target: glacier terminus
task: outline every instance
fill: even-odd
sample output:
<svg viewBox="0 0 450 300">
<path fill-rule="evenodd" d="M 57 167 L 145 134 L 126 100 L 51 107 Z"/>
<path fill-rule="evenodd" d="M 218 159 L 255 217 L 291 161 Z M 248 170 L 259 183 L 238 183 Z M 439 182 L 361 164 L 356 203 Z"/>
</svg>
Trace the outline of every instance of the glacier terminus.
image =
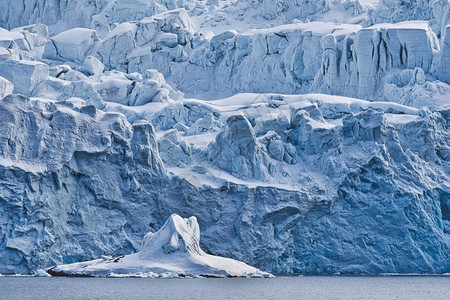
<svg viewBox="0 0 450 300">
<path fill-rule="evenodd" d="M 58 275 L 163 277 L 167 276 L 270 277 L 274 274 L 450 274 L 450 0 L 331 0 L 309 1 L 279 0 L 0 0 L 0 274 L 35 274 L 40 269 Z"/>
</svg>

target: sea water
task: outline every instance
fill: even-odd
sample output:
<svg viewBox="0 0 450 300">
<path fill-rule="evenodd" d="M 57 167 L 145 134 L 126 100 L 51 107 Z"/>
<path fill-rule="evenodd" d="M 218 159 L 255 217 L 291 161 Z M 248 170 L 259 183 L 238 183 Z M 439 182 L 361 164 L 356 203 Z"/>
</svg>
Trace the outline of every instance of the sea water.
<svg viewBox="0 0 450 300">
<path fill-rule="evenodd" d="M 446 299 L 450 299 L 450 276 L 399 276 L 377 277 L 305 277 L 281 277 L 266 279 L 251 279 L 241 278 L 219 279 L 156 279 L 134 278 L 65 278 L 57 277 L 51 278 L 29 277 L 0 277 L 0 299 L 7 299 L 237 299 L 241 300 L 250 299 Z"/>
</svg>

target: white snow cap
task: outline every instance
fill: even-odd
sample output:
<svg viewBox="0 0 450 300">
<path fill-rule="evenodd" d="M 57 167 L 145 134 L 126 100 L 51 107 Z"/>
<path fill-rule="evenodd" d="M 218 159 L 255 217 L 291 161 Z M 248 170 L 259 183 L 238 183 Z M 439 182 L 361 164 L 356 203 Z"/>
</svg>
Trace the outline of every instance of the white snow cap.
<svg viewBox="0 0 450 300">
<path fill-rule="evenodd" d="M 150 257 L 161 251 L 168 254 L 178 251 L 189 253 L 196 255 L 200 255 L 204 254 L 199 245 L 200 237 L 200 229 L 196 217 L 193 216 L 189 218 L 183 218 L 176 214 L 172 214 L 160 230 L 156 233 L 148 232 L 144 238 L 142 246 L 139 252 L 140 256 L 144 258 L 146 257 Z"/>
</svg>

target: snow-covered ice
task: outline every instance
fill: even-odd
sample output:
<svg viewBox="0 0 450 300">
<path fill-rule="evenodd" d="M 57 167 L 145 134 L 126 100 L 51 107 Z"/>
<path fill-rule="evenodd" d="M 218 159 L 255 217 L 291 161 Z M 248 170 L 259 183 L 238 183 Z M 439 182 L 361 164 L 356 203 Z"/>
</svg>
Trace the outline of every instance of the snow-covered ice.
<svg viewBox="0 0 450 300">
<path fill-rule="evenodd" d="M 246 276 L 250 267 L 225 269 L 220 259 L 211 259 L 211 254 L 232 258 L 272 273 L 347 274 L 416 273 L 449 273 L 450 225 L 450 130 L 450 37 L 449 0 L 405 1 L 394 0 L 278 1 L 178 1 L 144 0 L 134 1 L 0 0 L 0 172 L 0 273 L 44 274 L 37 270 L 56 265 L 76 272 L 87 264 L 94 276 L 154 276 L 193 275 L 208 271 L 221 276 Z M 144 239 L 174 237 L 165 249 L 182 248 L 194 237 L 196 250 L 145 256 L 140 244 L 147 232 L 164 229 Z M 198 216 L 202 239 L 192 222 L 170 215 Z M 112 254 L 125 257 L 109 263 L 110 257 L 83 264 L 79 263 Z M 167 269 L 157 271 L 150 261 L 157 256 Z M 146 270 L 136 271 L 137 264 L 147 266 Z M 218 264 L 220 271 L 206 267 Z"/>
<path fill-rule="evenodd" d="M 200 247 L 200 230 L 196 217 L 183 218 L 173 213 L 158 232 L 150 232 L 145 235 L 141 248 L 137 253 L 108 259 L 99 259 L 91 261 L 57 266 L 51 268 L 46 271 L 53 276 L 81 276 L 104 277 L 124 277 L 143 276 L 164 278 L 168 276 L 175 277 L 271 277 L 272 275 L 238 261 L 205 253 Z"/>
<path fill-rule="evenodd" d="M 7 95 L 11 94 L 13 92 L 14 86 L 11 82 L 6 79 L 2 77 L 0 77 L 0 98 L 2 98 L 6 96 Z"/>
<path fill-rule="evenodd" d="M 50 41 L 46 44 L 45 50 L 43 54 L 43 58 L 65 61 L 72 61 L 79 64 L 83 62 L 88 52 L 93 46 L 98 39 L 96 31 L 84 28 L 74 28 L 63 32 L 62 32 L 52 37 Z"/>
<path fill-rule="evenodd" d="M 41 62 L 24 60 L 6 60 L 1 62 L 0 63 L 0 76 L 3 76 L 14 84 L 14 91 L 25 95 L 30 96 L 35 88 L 41 83 L 48 78 L 49 74 L 49 66 Z"/>
</svg>

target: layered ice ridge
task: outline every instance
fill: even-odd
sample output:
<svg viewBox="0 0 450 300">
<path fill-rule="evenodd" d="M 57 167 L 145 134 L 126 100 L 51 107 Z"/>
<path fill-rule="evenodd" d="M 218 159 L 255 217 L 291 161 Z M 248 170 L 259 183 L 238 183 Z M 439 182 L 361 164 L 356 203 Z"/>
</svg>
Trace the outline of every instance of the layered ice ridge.
<svg viewBox="0 0 450 300">
<path fill-rule="evenodd" d="M 164 75 L 168 82 L 188 95 L 215 98 L 240 92 L 264 92 L 295 93 L 316 92 L 356 97 L 364 99 L 393 101 L 418 107 L 426 105 L 440 105 L 449 92 L 446 76 L 442 74 L 445 63 L 446 42 L 442 39 L 442 45 L 426 21 L 413 21 L 394 24 L 380 24 L 365 28 L 355 25 L 315 22 L 286 25 L 277 27 L 240 33 L 229 31 L 210 37 L 198 32 L 185 10 L 181 9 L 150 17 L 134 23 L 122 23 L 102 40 L 90 44 L 90 55 L 96 56 L 108 70 L 113 69 L 128 73 L 138 72 L 143 73 L 148 69 L 156 69 Z M 392 91 L 393 78 L 403 71 L 416 69 L 424 73 L 424 80 L 413 83 L 410 90 L 400 83 L 395 85 L 402 91 Z M 422 101 L 417 100 L 419 93 L 428 94 Z"/>
<path fill-rule="evenodd" d="M 183 7 L 193 11 L 197 9 L 201 11 L 204 10 L 204 6 L 198 1 L 150 0 L 141 0 L 135 1 L 123 0 L 119 1 L 103 0 L 86 0 L 80 1 L 58 0 L 44 0 L 16 1 L 2 0 L 0 3 L 0 26 L 9 29 L 29 25 L 36 23 L 44 23 L 49 26 L 53 33 L 58 33 L 73 28 L 78 27 L 91 28 L 95 29 L 103 27 L 102 30 L 109 30 L 109 26 L 118 23 L 126 21 L 134 21 L 169 10 Z"/>
<path fill-rule="evenodd" d="M 14 96 L 3 98 L 1 112 L 8 125 L 3 132 L 1 219 L 1 273 L 28 273 L 46 266 L 87 260 L 113 253 L 124 255 L 138 250 L 141 239 L 149 228 L 158 228 L 172 212 L 197 216 L 203 228 L 201 246 L 206 252 L 237 259 L 274 273 L 347 273 L 351 274 L 406 273 L 448 273 L 448 193 L 449 151 L 448 109 L 420 110 L 392 103 L 372 102 L 326 95 L 282 96 L 269 95 L 255 99 L 255 95 L 245 94 L 226 99 L 201 103 L 197 100 L 147 104 L 148 114 L 157 129 L 155 134 L 151 125 L 145 120 L 129 123 L 124 115 L 99 111 L 92 106 L 68 107 L 70 101 L 60 103 Z M 187 105 L 193 108 L 188 116 L 172 114 L 177 128 L 189 128 L 175 138 L 165 135 L 157 110 Z M 177 156 L 162 156 L 162 138 L 188 150 L 188 160 L 173 168 Z M 189 135 L 189 129 L 211 113 L 219 127 Z M 24 140 L 15 143 L 12 137 L 19 129 Z M 282 120 L 281 114 L 288 116 L 286 121 L 269 122 L 265 120 Z"/>
<path fill-rule="evenodd" d="M 450 92 L 446 69 L 447 34 L 439 41 L 426 21 L 411 21 L 394 24 L 379 24 L 366 28 L 356 25 L 316 22 L 285 25 L 268 29 L 254 30 L 243 33 L 228 31 L 212 36 L 197 31 L 193 22 L 184 9 L 178 9 L 133 22 L 122 23 L 104 37 L 94 30 L 78 28 L 63 32 L 48 39 L 40 35 L 38 46 L 28 60 L 41 59 L 53 65 L 65 63 L 87 75 L 100 75 L 104 69 L 127 73 L 126 77 L 139 80 L 133 73 L 145 74 L 150 68 L 159 71 L 172 86 L 191 96 L 207 98 L 218 98 L 241 92 L 274 92 L 290 94 L 316 92 L 354 97 L 371 100 L 388 100 L 417 107 L 444 104 Z M 136 99 L 138 92 L 128 98 L 134 87 L 130 84 L 126 89 L 124 85 L 113 87 L 120 92 L 120 99 L 115 100 L 107 94 L 103 94 L 103 100 L 124 103 L 144 104 L 151 99 Z M 18 82 L 16 91 L 29 95 L 42 95 L 42 89 L 33 94 L 33 89 L 45 79 L 45 74 L 38 71 L 36 80 L 31 76 L 31 84 Z M 12 65 L 22 77 L 29 77 L 25 63 L 11 63 L 29 53 L 21 49 L 16 56 L 7 54 L 5 64 Z M 69 72 L 70 77 L 60 77 L 67 69 L 52 76 L 72 81 L 87 79 Z M 93 103 L 99 108 L 102 104 L 98 95 L 91 95 Z M 5 52 L 18 47 L 18 40 L 12 40 Z M 179 99 L 167 86 L 170 93 L 169 98 Z M 78 97 L 80 93 L 67 91 L 70 96 Z M 9 73 L 1 75 L 10 81 Z M 99 82 L 93 78 L 90 83 L 95 85 Z M 31 88 L 20 88 L 24 83 Z M 5 35 L 13 33 L 5 31 Z"/>
</svg>

